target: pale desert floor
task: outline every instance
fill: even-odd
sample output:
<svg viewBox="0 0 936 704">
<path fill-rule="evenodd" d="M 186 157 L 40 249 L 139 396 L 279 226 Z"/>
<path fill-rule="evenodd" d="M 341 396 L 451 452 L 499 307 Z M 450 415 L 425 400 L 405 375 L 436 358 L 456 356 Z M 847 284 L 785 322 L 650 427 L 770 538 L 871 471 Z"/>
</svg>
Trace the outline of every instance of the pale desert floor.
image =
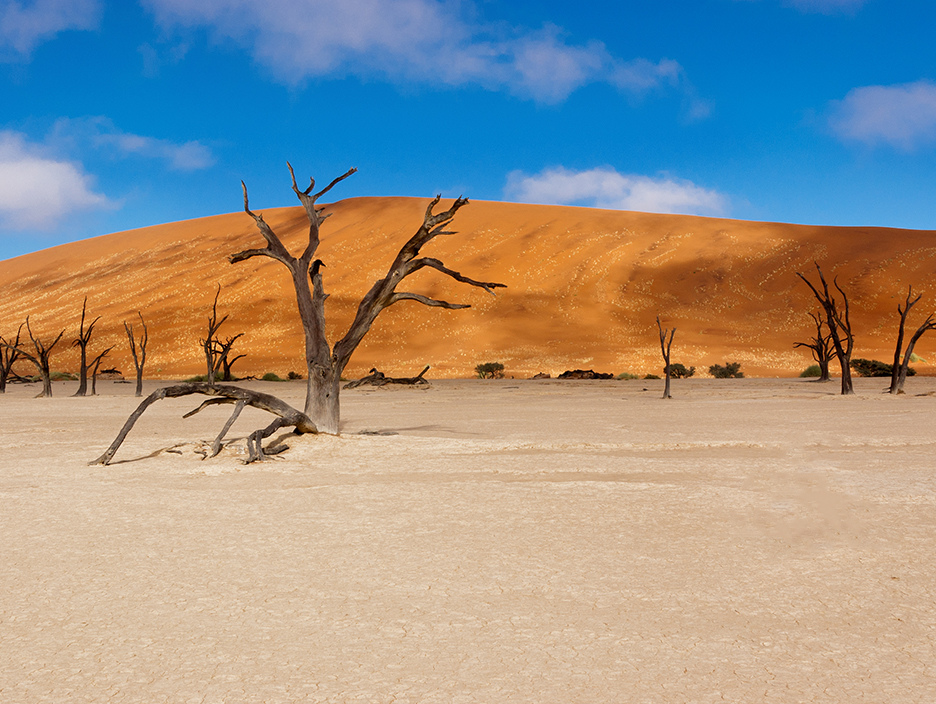
<svg viewBox="0 0 936 704">
<path fill-rule="evenodd" d="M 661 382 L 441 381 L 427 389 L 357 390 L 343 393 L 343 436 L 290 438 L 291 450 L 274 461 L 245 467 L 232 452 L 204 462 L 185 445 L 179 455 L 158 450 L 215 435 L 228 413 L 219 407 L 183 421 L 195 398 L 159 402 L 148 411 L 109 467 L 85 465 L 105 449 L 135 404 L 131 386 L 102 381 L 99 398 L 69 398 L 75 383 L 57 383 L 53 399 L 32 399 L 37 387 L 15 386 L 0 402 L 0 698 L 1 702 L 456 702 L 936 702 L 936 394 L 936 379 L 911 378 L 906 397 L 880 395 L 886 380 L 858 380 L 858 397 L 839 398 L 835 387 L 796 380 L 677 380 L 672 401 L 660 400 Z M 254 384 L 301 405 L 302 384 Z M 244 413 L 234 437 L 268 422 L 263 413 Z"/>
</svg>

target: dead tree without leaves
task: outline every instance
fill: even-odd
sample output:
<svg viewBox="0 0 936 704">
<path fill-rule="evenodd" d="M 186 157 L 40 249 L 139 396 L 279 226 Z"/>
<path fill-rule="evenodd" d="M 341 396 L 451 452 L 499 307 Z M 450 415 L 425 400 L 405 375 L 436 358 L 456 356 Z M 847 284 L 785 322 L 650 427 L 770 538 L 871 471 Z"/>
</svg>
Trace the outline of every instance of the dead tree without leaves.
<svg viewBox="0 0 936 704">
<path fill-rule="evenodd" d="M 447 229 L 459 209 L 468 204 L 468 198 L 458 197 L 446 211 L 437 214 L 432 212 L 442 198 L 436 195 L 427 208 L 423 220 L 417 231 L 402 247 L 384 277 L 376 282 L 360 302 L 354 319 L 344 336 L 332 346 L 326 336 L 324 304 L 326 297 L 322 271 L 325 263 L 314 258 L 320 242 L 320 229 L 327 216 L 315 203 L 336 185 L 356 172 L 353 168 L 332 181 L 323 189 L 314 193 L 315 179 L 303 191 L 298 187 L 292 166 L 287 163 L 293 190 L 305 210 L 309 224 L 308 240 L 301 254 L 296 258 L 285 247 L 278 236 L 259 214 L 250 210 L 246 185 L 242 182 L 244 210 L 253 220 L 266 243 L 265 247 L 241 251 L 228 257 L 232 264 L 260 256 L 271 258 L 285 265 L 292 278 L 298 310 L 304 332 L 307 388 L 304 410 L 321 432 L 335 434 L 339 432 L 340 408 L 339 402 L 340 378 L 352 355 L 380 313 L 388 307 L 402 301 L 414 301 L 428 306 L 462 310 L 471 306 L 434 299 L 417 293 L 397 291 L 397 287 L 409 276 L 425 268 L 431 268 L 459 282 L 480 288 L 493 295 L 504 284 L 478 281 L 446 267 L 439 259 L 420 256 L 421 249 L 436 237 L 456 234 Z"/>
<path fill-rule="evenodd" d="M 217 312 L 217 304 L 221 289 L 219 284 L 212 307 L 212 313 L 208 320 L 208 324 L 206 337 L 198 342 L 203 348 L 206 361 L 208 383 L 214 383 L 220 374 L 222 381 L 232 381 L 231 369 L 234 363 L 247 355 L 242 354 L 231 359 L 230 354 L 233 346 L 243 333 L 228 338 L 223 342 L 217 337 L 218 329 L 229 319 L 227 314 L 218 321 Z"/>
<path fill-rule="evenodd" d="M 73 396 L 86 396 L 88 389 L 88 375 L 89 365 L 87 357 L 87 348 L 90 342 L 93 332 L 95 326 L 100 319 L 100 315 L 86 326 L 86 319 L 87 297 L 85 297 L 83 303 L 78 336 L 72 343 L 72 347 L 78 347 L 80 351 L 79 372 L 79 387 Z"/>
<path fill-rule="evenodd" d="M 911 308 L 922 298 L 922 293 L 913 298 L 911 285 L 903 306 L 898 303 L 899 327 L 892 368 L 891 382 L 888 390 L 889 394 L 902 394 L 914 348 L 917 342 L 924 333 L 930 330 L 936 329 L 936 319 L 934 319 L 934 313 L 930 313 L 924 321 L 911 337 L 905 350 L 902 349 L 907 318 Z M 901 352 L 904 356 L 901 361 Z"/>
<path fill-rule="evenodd" d="M 123 323 L 128 340 L 136 373 L 136 380 L 135 397 L 142 397 L 143 377 L 143 372 L 146 359 L 148 339 L 148 330 L 141 312 L 137 311 L 141 322 L 142 332 L 138 342 L 135 336 L 133 325 L 129 324 L 125 321 Z"/>
<path fill-rule="evenodd" d="M 65 334 L 63 329 L 50 344 L 33 334 L 28 315 L 25 324 L 29 338 L 32 343 L 35 354 L 26 351 L 20 346 L 15 347 L 7 343 L 1 343 L 5 349 L 18 349 L 18 356 L 31 362 L 35 365 L 41 376 L 43 387 L 37 398 L 44 397 L 52 397 L 50 358 L 54 348 Z M 16 340 L 19 342 L 19 333 Z"/>
<path fill-rule="evenodd" d="M 831 292 L 817 261 L 815 265 L 819 276 L 819 286 L 815 286 L 801 272 L 795 272 L 809 287 L 825 313 L 825 321 L 831 336 L 837 359 L 841 368 L 841 395 L 854 395 L 854 389 L 850 366 L 851 356 L 854 345 L 854 337 L 851 326 L 849 301 L 845 292 L 838 283 L 837 276 L 833 281 L 833 285 L 842 297 L 842 305 L 841 310 L 835 296 Z"/>
<path fill-rule="evenodd" d="M 814 335 L 809 342 L 798 342 L 793 345 L 794 349 L 801 347 L 809 349 L 820 370 L 820 376 L 816 381 L 823 382 L 830 381 L 829 365 L 835 354 L 831 333 L 824 333 L 822 328 L 827 327 L 825 322 L 820 315 L 810 312 L 809 315 L 813 320 L 816 330 Z"/>
<path fill-rule="evenodd" d="M 91 369 L 91 394 L 92 396 L 96 395 L 96 382 L 100 365 L 102 361 L 113 349 L 113 347 L 109 347 L 102 352 L 89 362 L 89 366 Z"/>
<path fill-rule="evenodd" d="M 656 321 L 658 329 L 661 350 L 664 361 L 665 387 L 662 399 L 668 399 L 672 398 L 670 391 L 671 385 L 671 369 L 670 365 L 671 353 L 671 347 L 676 330 L 675 326 L 672 330 L 662 328 L 661 322 L 658 315 Z"/>
<path fill-rule="evenodd" d="M 385 277 L 376 282 L 362 300 L 349 330 L 332 348 L 326 338 L 324 305 L 326 297 L 322 275 L 323 261 L 313 258 L 320 242 L 319 230 L 327 215 L 315 205 L 318 199 L 357 170 L 351 169 L 314 195 L 314 178 L 304 191 L 298 188 L 292 166 L 287 164 L 292 180 L 292 188 L 303 206 L 309 221 L 308 241 L 301 255 L 293 257 L 262 216 L 250 210 L 246 185 L 242 182 L 244 210 L 253 219 L 266 243 L 266 247 L 241 251 L 230 256 L 229 261 L 234 264 L 261 255 L 284 263 L 292 277 L 300 319 L 304 330 L 307 373 L 307 391 L 303 412 L 270 395 L 211 382 L 183 384 L 159 389 L 144 400 L 130 417 L 110 448 L 91 464 L 108 464 L 136 421 L 151 404 L 163 398 L 200 394 L 214 397 L 195 409 L 194 413 L 209 405 L 231 402 L 236 408 L 213 444 L 213 454 L 220 450 L 223 438 L 245 406 L 249 405 L 277 415 L 278 419 L 266 428 L 254 432 L 248 438 L 248 462 L 263 461 L 271 451 L 262 447 L 262 441 L 281 428 L 291 426 L 297 434 L 324 432 L 338 434 L 340 377 L 351 356 L 380 313 L 389 306 L 404 300 L 412 300 L 428 306 L 456 309 L 468 308 L 468 304 L 455 304 L 414 293 L 397 291 L 397 286 L 408 276 L 428 266 L 460 282 L 481 288 L 491 294 L 504 284 L 476 281 L 448 268 L 438 259 L 419 256 L 422 247 L 438 236 L 456 234 L 446 229 L 458 210 L 469 202 L 460 196 L 446 212 L 432 213 L 442 196 L 432 200 L 416 233 L 401 248 Z M 216 310 L 209 322 L 209 337 L 215 337 L 218 325 Z M 211 367 L 206 347 L 206 361 Z"/>
<path fill-rule="evenodd" d="M 13 365 L 22 357 L 21 342 L 21 332 L 26 323 L 22 323 L 18 328 L 15 339 L 11 341 L 7 340 L 0 336 L 0 393 L 5 393 L 8 379 L 12 371 Z"/>
</svg>

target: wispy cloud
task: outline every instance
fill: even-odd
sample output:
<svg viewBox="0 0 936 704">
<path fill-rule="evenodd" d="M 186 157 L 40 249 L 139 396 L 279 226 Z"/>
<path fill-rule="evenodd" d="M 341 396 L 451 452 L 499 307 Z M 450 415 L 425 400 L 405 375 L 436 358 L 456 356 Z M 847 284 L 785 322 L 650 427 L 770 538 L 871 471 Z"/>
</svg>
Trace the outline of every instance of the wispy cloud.
<svg viewBox="0 0 936 704">
<path fill-rule="evenodd" d="M 101 4 L 98 0 L 16 0 L 0 0 L 0 60 L 21 60 L 28 59 L 32 51 L 41 43 L 66 30 L 87 30 L 97 27 L 101 13 Z"/>
<path fill-rule="evenodd" d="M 581 205 L 590 207 L 662 213 L 677 213 L 703 215 L 724 215 L 727 211 L 729 199 L 715 191 L 700 187 L 689 181 L 667 177 L 653 178 L 640 175 L 622 174 L 609 166 L 583 171 L 575 171 L 560 167 L 546 169 L 538 174 L 527 175 L 517 170 L 509 174 L 504 192 L 507 199 L 530 203 L 564 205 Z"/>
<path fill-rule="evenodd" d="M 782 4 L 807 13 L 836 14 L 853 14 L 865 4 L 868 0 L 782 0 Z M 758 2 L 761 0 L 739 0 L 746 2 Z"/>
<path fill-rule="evenodd" d="M 228 39 L 249 47 L 256 61 L 286 83 L 295 84 L 311 77 L 346 74 L 367 76 L 380 75 L 390 79 L 454 85 L 475 84 L 493 90 L 503 90 L 544 103 L 559 103 L 577 88 L 601 81 L 631 93 L 644 93 L 652 89 L 686 83 L 682 68 L 675 61 L 639 59 L 628 61 L 612 56 L 600 40 L 577 44 L 569 42 L 560 28 L 548 24 L 540 29 L 491 27 L 466 20 L 455 9 L 467 3 L 447 3 L 434 0 L 202 0 L 142 0 L 163 27 L 208 28 L 217 39 Z"/>
<path fill-rule="evenodd" d="M 830 103 L 829 124 L 834 134 L 843 140 L 860 142 L 871 145 L 886 144 L 905 151 L 911 151 L 923 145 L 936 141 L 936 83 L 924 80 L 912 83 L 888 86 L 868 86 L 852 89 L 843 100 Z"/>
<path fill-rule="evenodd" d="M 48 157 L 43 146 L 29 143 L 21 133 L 0 130 L 0 226 L 15 230 L 50 230 L 73 212 L 114 207 L 105 195 L 93 191 L 93 181 L 80 164 Z"/>
<path fill-rule="evenodd" d="M 64 149 L 79 150 L 89 147 L 103 150 L 118 158 L 133 156 L 164 161 L 171 170 L 186 171 L 202 170 L 211 166 L 216 162 L 209 148 L 197 141 L 173 142 L 169 140 L 123 132 L 117 128 L 109 118 L 99 116 L 82 118 L 62 118 L 56 121 L 48 138 L 49 143 Z"/>
<path fill-rule="evenodd" d="M 862 7 L 867 0 L 787 0 L 788 4 L 804 12 L 812 12 L 825 14 L 844 13 L 853 13 Z"/>
</svg>

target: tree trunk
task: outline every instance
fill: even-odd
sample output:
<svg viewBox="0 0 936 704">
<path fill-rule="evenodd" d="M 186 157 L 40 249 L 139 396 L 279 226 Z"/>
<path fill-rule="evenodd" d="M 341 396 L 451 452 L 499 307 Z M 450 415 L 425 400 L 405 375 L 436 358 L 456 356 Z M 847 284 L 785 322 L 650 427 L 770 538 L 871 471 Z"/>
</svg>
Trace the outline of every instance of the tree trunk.
<svg viewBox="0 0 936 704">
<path fill-rule="evenodd" d="M 820 375 L 819 382 L 826 382 L 830 381 L 829 361 L 828 359 L 818 360 L 818 365 L 820 369 Z"/>
<path fill-rule="evenodd" d="M 77 396 L 86 396 L 88 388 L 88 371 L 86 347 L 81 344 L 80 349 L 79 384 L 78 389 L 74 395 Z"/>
<path fill-rule="evenodd" d="M 307 391 L 304 412 L 312 421 L 320 433 L 337 435 L 339 431 L 340 407 L 339 397 L 340 383 L 340 372 L 332 367 L 324 368 L 308 365 L 307 372 Z"/>
</svg>

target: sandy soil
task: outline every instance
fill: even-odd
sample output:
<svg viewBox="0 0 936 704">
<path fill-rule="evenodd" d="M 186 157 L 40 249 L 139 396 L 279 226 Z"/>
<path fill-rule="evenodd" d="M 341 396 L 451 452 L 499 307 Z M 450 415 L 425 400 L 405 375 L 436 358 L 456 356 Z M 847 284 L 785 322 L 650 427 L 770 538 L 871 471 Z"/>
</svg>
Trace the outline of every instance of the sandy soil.
<svg viewBox="0 0 936 704">
<path fill-rule="evenodd" d="M 677 380 L 672 401 L 659 400 L 660 382 L 442 381 L 427 389 L 354 390 L 343 395 L 343 436 L 290 438 L 291 450 L 274 461 L 244 467 L 233 449 L 204 462 L 184 443 L 213 437 L 227 413 L 214 408 L 182 422 L 193 401 L 162 401 L 148 412 L 108 468 L 85 466 L 107 446 L 134 405 L 132 386 L 103 382 L 99 398 L 68 398 L 74 384 L 57 383 L 54 399 L 32 399 L 33 388 L 16 387 L 0 401 L 0 702 L 129 702 L 923 702 L 936 700 L 936 464 L 932 434 L 936 380 L 914 378 L 903 397 L 881 396 L 882 380 L 857 380 L 858 396 L 839 398 L 834 387 L 796 380 Z M 301 384 L 255 384 L 300 403 Z M 266 421 L 247 412 L 234 437 Z"/>
</svg>

